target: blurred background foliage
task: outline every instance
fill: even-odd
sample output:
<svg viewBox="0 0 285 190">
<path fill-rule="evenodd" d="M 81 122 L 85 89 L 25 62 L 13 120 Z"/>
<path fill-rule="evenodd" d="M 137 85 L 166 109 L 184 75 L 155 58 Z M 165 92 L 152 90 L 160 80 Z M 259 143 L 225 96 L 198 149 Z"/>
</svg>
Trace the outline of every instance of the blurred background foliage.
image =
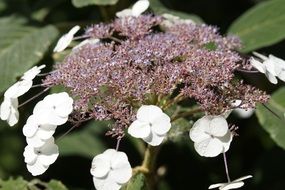
<svg viewBox="0 0 285 190">
<path fill-rule="evenodd" d="M 22 73 L 35 64 L 48 64 L 47 72 L 54 64 L 63 57 L 51 52 L 59 36 L 77 24 L 83 27 L 96 23 L 113 19 L 116 12 L 132 5 L 135 0 L 0 0 L 0 91 L 2 95 L 6 88 L 17 80 Z M 10 128 L 5 122 L 0 122 L 0 190 L 48 189 L 61 190 L 72 189 L 77 190 L 94 189 L 91 175 L 89 173 L 92 157 L 109 147 L 115 147 L 115 139 L 106 138 L 104 133 L 108 128 L 108 122 L 89 122 L 77 128 L 68 135 L 58 141 L 60 155 L 57 161 L 52 165 L 46 173 L 36 179 L 29 174 L 24 163 L 23 152 L 25 145 L 25 140 L 22 134 L 22 128 L 27 118 L 31 114 L 34 103 L 43 97 L 39 97 L 32 102 L 20 108 L 20 121 L 16 127 Z M 239 137 L 235 138 L 227 154 L 231 177 L 235 178 L 245 175 L 251 174 L 255 177 L 247 182 L 243 189 L 276 190 L 281 190 L 285 189 L 285 127 L 284 122 L 285 102 L 285 94 L 284 83 L 273 86 L 260 74 L 249 75 L 239 73 L 246 81 L 274 95 L 267 106 L 276 113 L 278 117 L 260 105 L 257 110 L 257 114 L 247 119 L 241 119 L 234 115 L 230 116 L 229 121 L 239 126 Z M 285 59 L 285 0 L 241 0 L 237 1 L 219 0 L 151 0 L 151 11 L 158 13 L 170 13 L 185 18 L 191 18 L 196 22 L 218 26 L 223 34 L 229 33 L 240 36 L 245 46 L 239 52 L 245 54 L 254 50 L 266 54 L 273 54 Z M 160 190 L 208 189 L 209 184 L 225 181 L 225 177 L 222 156 L 214 158 L 202 158 L 196 153 L 185 129 L 189 130 L 191 124 L 186 120 L 178 120 L 175 124 L 177 130 L 172 131 L 169 141 L 162 147 L 158 160 L 158 171 L 161 176 Z M 132 165 L 135 166 L 141 163 L 144 147 L 143 143 L 125 137 L 121 145 L 121 150 L 126 152 Z M 143 176 L 138 176 L 132 180 L 141 182 L 129 187 L 129 189 L 138 189 L 143 186 Z M 67 124 L 58 128 L 56 135 L 58 138 L 71 127 Z M 37 93 L 40 89 L 34 89 L 26 95 L 20 98 L 20 103 Z"/>
</svg>

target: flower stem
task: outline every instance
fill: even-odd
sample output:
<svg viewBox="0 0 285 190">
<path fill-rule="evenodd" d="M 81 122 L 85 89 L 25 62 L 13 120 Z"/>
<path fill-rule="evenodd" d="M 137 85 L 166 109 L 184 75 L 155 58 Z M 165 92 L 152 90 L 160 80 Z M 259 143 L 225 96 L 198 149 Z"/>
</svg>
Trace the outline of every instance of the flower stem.
<svg viewBox="0 0 285 190">
<path fill-rule="evenodd" d="M 227 153 L 223 152 L 223 157 L 225 168 L 225 170 L 228 182 L 231 182 L 229 174 L 228 166 L 227 163 L 226 154 Z"/>
</svg>

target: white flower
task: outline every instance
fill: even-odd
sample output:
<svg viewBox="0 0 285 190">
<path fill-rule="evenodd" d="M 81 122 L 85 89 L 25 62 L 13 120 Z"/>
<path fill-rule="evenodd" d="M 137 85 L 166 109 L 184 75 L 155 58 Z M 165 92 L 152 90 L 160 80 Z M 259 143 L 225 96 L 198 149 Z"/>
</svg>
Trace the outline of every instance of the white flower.
<svg viewBox="0 0 285 190">
<path fill-rule="evenodd" d="M 132 7 L 132 16 L 138 17 L 140 15 L 145 11 L 147 10 L 150 4 L 148 0 L 138 0 Z"/>
<path fill-rule="evenodd" d="M 255 110 L 251 108 L 245 109 L 240 108 L 236 108 L 235 110 L 234 108 L 234 113 L 240 118 L 244 118 L 244 119 L 248 118 L 252 116 Z"/>
<path fill-rule="evenodd" d="M 31 115 L 28 119 L 26 124 L 24 125 L 23 130 L 23 134 L 27 137 L 31 137 L 35 135 L 39 136 L 41 139 L 45 139 L 45 140 L 50 138 L 54 133 L 57 126 L 55 125 L 45 125 L 39 124 L 38 120 L 35 115 Z"/>
<path fill-rule="evenodd" d="M 49 95 L 48 95 L 41 101 L 37 103 L 33 111 L 33 115 L 35 115 L 37 119 L 39 124 L 43 124 L 43 125 L 47 124 L 52 125 L 61 125 L 65 123 L 68 119 L 68 115 L 72 112 L 73 108 L 73 99 L 65 92 L 61 92 L 63 93 L 57 93 Z"/>
<path fill-rule="evenodd" d="M 74 35 L 79 31 L 80 27 L 80 26 L 77 25 L 75 26 L 67 33 L 62 36 L 58 41 L 53 51 L 56 52 L 60 52 L 67 48 L 69 44 L 70 44 L 73 39 Z"/>
<path fill-rule="evenodd" d="M 17 123 L 19 119 L 18 104 L 18 99 L 7 98 L 5 97 L 3 102 L 2 103 L 0 107 L 0 118 L 3 120 L 7 120 L 9 126 L 13 126 Z"/>
<path fill-rule="evenodd" d="M 174 25 L 175 24 L 195 24 L 195 22 L 193 20 L 189 19 L 182 19 L 179 17 L 171 14 L 165 13 L 161 15 L 163 16 L 161 17 L 165 18 L 160 25 L 162 28 L 164 30 Z"/>
<path fill-rule="evenodd" d="M 76 50 L 81 48 L 83 46 L 87 44 L 91 44 L 92 45 L 97 44 L 101 41 L 99 39 L 95 38 L 90 38 L 92 39 L 87 39 L 83 41 L 74 47 L 73 48 L 72 50 Z"/>
<path fill-rule="evenodd" d="M 8 98 L 15 98 L 13 99 L 17 98 L 25 93 L 32 87 L 33 81 L 31 80 L 21 80 L 17 82 L 7 89 L 5 93 L 4 94 L 5 97 Z"/>
<path fill-rule="evenodd" d="M 244 176 L 237 179 L 233 181 L 226 183 L 222 183 L 214 184 L 210 185 L 208 189 L 220 188 L 218 189 L 220 190 L 225 190 L 236 189 L 242 187 L 244 184 L 243 180 L 253 177 L 250 175 L 246 175 L 248 176 Z"/>
<path fill-rule="evenodd" d="M 250 60 L 251 65 L 254 67 L 260 72 L 266 75 L 266 76 L 271 83 L 276 84 L 277 84 L 276 74 L 274 70 L 274 66 L 271 61 L 266 61 L 263 63 L 261 63 L 261 62 L 257 60 L 252 57 Z"/>
<path fill-rule="evenodd" d="M 45 172 L 52 163 L 54 163 L 57 158 L 59 154 L 58 151 L 58 147 L 54 142 L 54 138 L 52 137 L 46 141 L 44 145 L 38 148 L 36 148 L 30 145 L 27 145 L 23 154 L 25 158 L 25 163 L 27 163 L 27 168 L 30 173 L 34 176 L 40 175 Z"/>
<path fill-rule="evenodd" d="M 97 190 L 116 190 L 120 189 L 120 187 L 130 179 L 132 175 L 132 169 L 127 157 L 127 155 L 123 152 L 117 151 L 113 149 L 108 149 L 103 153 L 96 156 L 94 158 L 92 162 L 92 166 L 90 171 L 93 177 L 93 181 L 95 186 Z"/>
<path fill-rule="evenodd" d="M 41 69 L 45 68 L 45 65 L 41 65 L 39 66 L 35 66 L 30 69 L 24 73 L 24 74 L 21 78 L 24 80 L 33 80 L 36 76 L 37 75 L 41 72 Z"/>
<path fill-rule="evenodd" d="M 276 77 L 285 82 L 285 61 L 272 55 L 269 55 L 269 57 L 267 57 L 263 55 L 256 52 L 252 53 L 257 57 L 261 59 L 264 62 L 262 63 L 254 58 L 253 57 L 249 60 L 253 67 L 254 67 L 260 72 L 265 74 L 269 81 L 274 84 L 277 84 L 278 81 L 277 81 Z"/>
<path fill-rule="evenodd" d="M 226 152 L 229 148 L 230 144 L 232 140 L 232 134 L 228 128 L 228 124 L 224 117 L 220 116 L 204 116 L 195 122 L 189 133 L 191 140 L 194 141 L 194 147 L 196 151 L 197 151 L 199 155 L 207 157 L 214 157 L 218 155 L 223 152 Z"/>
<path fill-rule="evenodd" d="M 156 145 L 162 144 L 161 143 L 165 137 L 167 132 L 170 130 L 171 126 L 170 120 L 169 116 L 162 112 L 162 111 L 159 107 L 152 105 L 142 105 L 137 112 L 137 120 L 136 120 L 132 123 L 128 129 L 128 133 L 132 136 L 138 138 L 142 138 L 144 141 L 153 146 L 158 146 Z"/>
<path fill-rule="evenodd" d="M 116 16 L 120 18 L 128 16 L 132 16 L 137 17 L 143 13 L 143 12 L 147 10 L 150 4 L 148 0 L 138 0 L 132 7 L 131 9 L 125 9 L 121 11 L 116 13 Z"/>
</svg>

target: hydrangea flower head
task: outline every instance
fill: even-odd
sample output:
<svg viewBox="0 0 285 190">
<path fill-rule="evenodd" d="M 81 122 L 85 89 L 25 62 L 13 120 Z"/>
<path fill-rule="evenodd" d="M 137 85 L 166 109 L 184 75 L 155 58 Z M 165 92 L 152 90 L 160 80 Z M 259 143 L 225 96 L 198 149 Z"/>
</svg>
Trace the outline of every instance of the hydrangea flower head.
<svg viewBox="0 0 285 190">
<path fill-rule="evenodd" d="M 196 151 L 197 151 L 199 155 L 207 157 L 214 157 L 218 155 L 223 152 L 225 152 L 229 149 L 231 141 L 232 141 L 232 136 L 233 136 L 228 127 L 228 124 L 224 117 L 220 116 L 204 116 L 195 122 L 189 133 L 191 140 L 194 141 L 194 147 Z"/>
<path fill-rule="evenodd" d="M 104 152 L 103 153 L 96 156 L 94 158 L 92 162 L 92 166 L 90 171 L 93 177 L 93 181 L 95 186 L 97 190 L 116 190 L 120 189 L 122 185 L 128 181 L 131 178 L 132 174 L 132 169 L 127 157 L 125 153 L 123 152 L 117 151 L 113 149 L 109 149 Z"/>
<path fill-rule="evenodd" d="M 67 33 L 62 36 L 58 41 L 53 51 L 56 52 L 60 52 L 66 49 L 70 43 L 71 43 L 73 39 L 75 34 L 80 30 L 80 26 L 77 25 L 75 26 Z"/>
<path fill-rule="evenodd" d="M 128 129 L 128 133 L 132 136 L 138 138 L 142 138 L 144 141 L 153 146 L 157 146 L 157 145 L 161 144 L 167 133 L 171 127 L 170 119 L 169 116 L 162 112 L 162 111 L 159 107 L 152 105 L 142 105 L 137 112 L 137 119 L 132 123 Z"/>
<path fill-rule="evenodd" d="M 34 147 L 30 145 L 27 145 L 23 154 L 25 158 L 25 163 L 27 164 L 27 168 L 30 173 L 34 176 L 40 175 L 41 174 L 45 172 L 52 163 L 54 163 L 57 158 L 59 154 L 58 152 L 58 148 L 56 144 L 54 144 L 54 139 L 52 136 L 51 138 L 47 140 L 43 146 L 39 147 Z"/>
<path fill-rule="evenodd" d="M 252 178 L 252 176 L 250 175 L 246 175 L 248 176 L 244 176 L 230 182 L 226 183 L 222 183 L 214 184 L 210 185 L 208 189 L 220 188 L 218 189 L 220 190 L 225 190 L 236 189 L 242 187 L 244 184 L 243 180 L 250 178 Z"/>
</svg>

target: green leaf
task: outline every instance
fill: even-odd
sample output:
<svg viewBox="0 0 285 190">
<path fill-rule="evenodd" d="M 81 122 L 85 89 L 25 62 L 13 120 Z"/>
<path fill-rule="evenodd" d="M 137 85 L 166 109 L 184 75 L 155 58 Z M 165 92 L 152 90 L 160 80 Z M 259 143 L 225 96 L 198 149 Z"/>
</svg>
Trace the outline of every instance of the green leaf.
<svg viewBox="0 0 285 190">
<path fill-rule="evenodd" d="M 160 1 L 161 0 L 150 0 L 150 8 L 155 12 L 153 13 L 160 14 L 165 14 L 163 13 L 171 14 L 175 16 L 177 16 L 183 19 L 190 19 L 194 21 L 196 23 L 204 23 L 202 19 L 196 15 L 192 14 L 188 14 L 183 12 L 172 10 L 165 7 Z"/>
<path fill-rule="evenodd" d="M 107 138 L 109 138 L 105 136 L 105 132 L 106 126 L 109 124 L 106 122 L 102 122 L 94 121 L 89 124 L 84 126 L 79 126 L 81 128 L 83 127 L 83 129 L 79 131 L 74 130 L 72 133 L 67 135 L 60 140 L 57 143 L 59 147 L 60 154 L 64 156 L 77 155 L 89 158 L 93 158 L 96 155 L 101 153 L 106 149 L 107 149 L 105 144 L 103 143 L 101 138 L 99 137 Z"/>
<path fill-rule="evenodd" d="M 117 3 L 119 1 L 117 0 L 72 0 L 72 4 L 76 7 L 78 8 L 87 6 L 92 5 L 113 5 Z"/>
<path fill-rule="evenodd" d="M 121 188 L 123 190 L 145 190 L 150 189 L 147 186 L 146 179 L 145 175 L 142 173 L 136 173 L 131 179 L 128 183 Z"/>
<path fill-rule="evenodd" d="M 11 178 L 6 181 L 1 181 L 0 186 L 0 190 L 14 190 L 12 189 L 19 190 L 28 190 L 28 182 L 26 181 L 21 177 L 20 177 L 16 179 L 13 179 Z"/>
<path fill-rule="evenodd" d="M 43 27 L 41 28 L 29 26 L 24 25 L 24 21 L 21 19 L 16 19 L 12 17 L 0 19 L 0 61 L 1 59 L 0 67 L 0 73 L 1 79 L 0 88 L 0 92 L 4 91 L 8 87 L 16 81 L 17 77 L 21 76 L 22 74 L 32 66 L 38 63 L 42 59 L 52 43 L 56 39 L 58 32 L 56 28 L 50 25 L 50 26 Z"/>
<path fill-rule="evenodd" d="M 67 190 L 67 189 L 64 184 L 63 184 L 59 181 L 55 180 L 51 180 L 47 185 L 47 190 Z"/>
<path fill-rule="evenodd" d="M 258 105 L 256 112 L 259 122 L 263 128 L 267 131 L 275 143 L 284 149 L 285 149 L 285 121 L 284 117 L 285 109 L 285 86 L 274 93 L 271 98 L 268 104 L 266 105 L 271 111 L 267 109 L 263 106 L 262 105 Z M 274 113 L 273 115 L 272 111 L 271 113 L 272 110 Z"/>
<path fill-rule="evenodd" d="M 243 42 L 244 48 L 240 51 L 245 52 L 249 52 L 256 49 L 272 45 L 284 39 L 285 35 L 285 5 L 284 0 L 273 0 L 269 1 L 266 1 L 258 4 L 246 12 L 240 17 L 235 21 L 233 23 L 229 28 L 228 33 L 234 34 L 239 36 Z"/>
</svg>

